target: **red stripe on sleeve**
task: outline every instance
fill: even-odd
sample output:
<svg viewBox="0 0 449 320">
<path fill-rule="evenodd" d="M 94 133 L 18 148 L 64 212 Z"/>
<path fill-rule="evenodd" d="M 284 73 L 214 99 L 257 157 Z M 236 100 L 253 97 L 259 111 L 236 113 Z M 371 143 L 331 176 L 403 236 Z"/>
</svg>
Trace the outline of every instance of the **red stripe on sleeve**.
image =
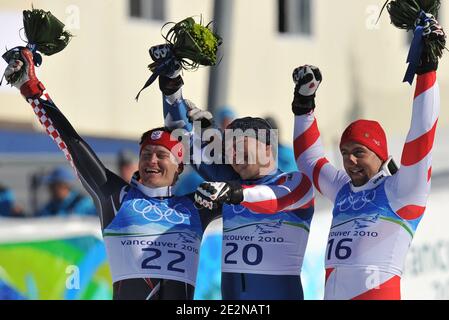
<svg viewBox="0 0 449 320">
<path fill-rule="evenodd" d="M 310 181 L 306 175 L 302 174 L 302 179 L 300 184 L 293 190 L 285 196 L 279 199 L 272 199 L 263 201 L 253 202 L 243 202 L 240 204 L 255 212 L 269 214 L 274 214 L 279 212 L 293 204 L 297 202 L 305 196 L 312 186 Z"/>
<path fill-rule="evenodd" d="M 409 166 L 413 165 L 422 160 L 431 150 L 433 146 L 436 128 L 438 120 L 437 120 L 431 130 L 414 140 L 406 143 L 402 154 L 401 163 L 402 165 Z"/>
<path fill-rule="evenodd" d="M 319 185 L 319 175 L 323 166 L 327 163 L 329 162 L 326 158 L 322 158 L 318 160 L 313 170 L 313 182 L 316 189 L 321 193 L 322 193 Z"/>
<path fill-rule="evenodd" d="M 436 81 L 436 73 L 437 72 L 433 71 L 422 75 L 418 75 L 417 79 L 417 83 L 414 96 L 415 98 L 422 94 L 424 92 L 431 88 L 435 83 Z"/>
<path fill-rule="evenodd" d="M 432 167 L 429 167 L 428 172 L 427 182 L 428 181 L 430 181 L 432 173 Z"/>
<path fill-rule="evenodd" d="M 404 207 L 403 207 L 396 212 L 400 217 L 406 220 L 413 220 L 418 218 L 424 213 L 425 209 L 425 207 L 414 205 L 408 205 Z"/>
<path fill-rule="evenodd" d="M 295 158 L 298 159 L 302 153 L 303 153 L 311 146 L 317 141 L 320 135 L 318 128 L 316 118 L 313 123 L 308 129 L 295 139 L 294 144 L 294 146 Z"/>
</svg>

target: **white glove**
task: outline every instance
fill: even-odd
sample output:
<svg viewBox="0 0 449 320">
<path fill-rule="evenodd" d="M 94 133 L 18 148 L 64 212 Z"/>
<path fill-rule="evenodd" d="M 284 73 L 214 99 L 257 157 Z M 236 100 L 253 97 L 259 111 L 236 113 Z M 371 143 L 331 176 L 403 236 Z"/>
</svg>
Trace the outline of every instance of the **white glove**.
<svg viewBox="0 0 449 320">
<path fill-rule="evenodd" d="M 200 109 L 191 101 L 187 99 L 185 99 L 186 105 L 188 109 L 188 111 L 187 115 L 190 121 L 193 122 L 197 121 L 201 121 L 201 125 L 202 129 L 208 128 L 212 126 L 213 122 L 213 117 L 211 113 L 209 111 Z"/>
<path fill-rule="evenodd" d="M 293 73 L 293 80 L 296 85 L 294 93 L 294 99 L 292 103 L 292 110 L 295 115 L 302 115 L 311 112 L 315 107 L 315 95 L 317 90 L 320 85 L 322 80 L 322 76 L 320 71 L 317 67 L 308 65 L 304 65 L 295 69 Z"/>
<path fill-rule="evenodd" d="M 13 81 L 12 76 L 18 72 L 20 72 L 25 64 L 20 60 L 11 60 L 8 65 L 6 69 L 5 68 L 4 76 L 8 83 L 20 90 L 20 87 L 29 80 L 29 78 L 26 72 L 23 72 L 23 73 L 20 78 L 15 81 L 16 82 Z"/>
<path fill-rule="evenodd" d="M 295 90 L 302 96 L 307 97 L 314 96 L 322 80 L 321 72 L 316 66 L 306 65 L 301 67 L 296 68 L 293 73 L 293 80 L 297 87 Z"/>
</svg>

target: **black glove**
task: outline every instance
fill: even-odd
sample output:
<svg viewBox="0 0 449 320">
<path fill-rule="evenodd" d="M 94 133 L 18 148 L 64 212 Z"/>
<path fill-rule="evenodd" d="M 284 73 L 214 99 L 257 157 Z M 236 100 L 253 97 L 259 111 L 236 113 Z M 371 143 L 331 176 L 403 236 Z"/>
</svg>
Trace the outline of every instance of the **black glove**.
<svg viewBox="0 0 449 320">
<path fill-rule="evenodd" d="M 200 185 L 195 193 L 194 198 L 196 203 L 200 206 L 211 210 L 216 209 L 221 205 L 225 203 L 228 204 L 240 204 L 243 200 L 243 190 L 241 185 L 237 182 L 205 182 Z"/>
<path fill-rule="evenodd" d="M 320 71 L 316 66 L 306 65 L 296 68 L 293 73 L 293 80 L 296 85 L 294 93 L 294 99 L 292 103 L 292 110 L 295 115 L 303 115 L 308 113 L 315 109 L 315 95 L 317 90 L 319 86 L 322 81 L 322 76 Z"/>
<path fill-rule="evenodd" d="M 184 84 L 182 77 L 180 75 L 175 78 L 171 78 L 160 74 L 159 79 L 159 87 L 161 91 L 165 96 L 169 96 L 173 94 L 179 90 Z"/>
<path fill-rule="evenodd" d="M 425 44 L 423 50 L 421 57 L 420 64 L 417 68 L 416 72 L 418 75 L 437 70 L 438 66 L 438 62 L 430 58 L 429 47 L 427 44 L 427 42 L 439 41 L 445 44 L 446 42 L 446 36 L 444 31 L 438 22 L 433 15 L 428 13 L 426 14 L 430 21 L 425 25 L 423 35 Z M 415 23 L 417 26 L 420 22 L 419 18 Z"/>
</svg>

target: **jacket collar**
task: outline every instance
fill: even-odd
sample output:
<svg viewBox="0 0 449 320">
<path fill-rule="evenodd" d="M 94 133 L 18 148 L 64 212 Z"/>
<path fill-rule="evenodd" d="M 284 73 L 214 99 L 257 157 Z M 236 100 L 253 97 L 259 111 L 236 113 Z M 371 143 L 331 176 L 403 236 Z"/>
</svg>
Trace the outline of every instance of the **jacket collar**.
<svg viewBox="0 0 449 320">
<path fill-rule="evenodd" d="M 391 158 L 390 158 L 383 164 L 379 172 L 374 176 L 366 183 L 364 185 L 357 187 L 352 184 L 350 181 L 350 185 L 351 191 L 355 193 L 367 190 L 370 190 L 375 188 L 381 184 L 387 177 L 392 176 L 392 174 L 388 168 L 388 164 L 391 160 Z"/>
<path fill-rule="evenodd" d="M 173 187 L 169 186 L 154 188 L 148 187 L 144 185 L 137 181 L 137 180 L 134 176 L 131 180 L 131 185 L 138 189 L 139 190 L 147 196 L 152 198 L 155 197 L 164 197 L 164 198 L 173 196 L 172 195 L 172 188 Z"/>
</svg>

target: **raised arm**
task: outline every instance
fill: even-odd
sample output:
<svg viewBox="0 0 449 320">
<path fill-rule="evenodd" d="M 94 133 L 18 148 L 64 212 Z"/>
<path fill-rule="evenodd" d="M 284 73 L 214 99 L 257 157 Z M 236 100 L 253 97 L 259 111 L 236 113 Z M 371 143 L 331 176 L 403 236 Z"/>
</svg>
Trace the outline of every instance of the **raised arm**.
<svg viewBox="0 0 449 320">
<path fill-rule="evenodd" d="M 322 80 L 321 74 L 318 68 L 306 65 L 295 69 L 293 75 L 293 79 L 296 84 L 292 109 L 295 115 L 294 130 L 294 149 L 296 162 L 299 170 L 308 176 L 317 190 L 333 202 L 342 186 L 350 180 L 346 173 L 342 170 L 338 170 L 326 159 L 316 119 L 314 115 L 315 103 L 315 94 Z"/>
<path fill-rule="evenodd" d="M 424 45 L 416 70 L 417 80 L 414 96 L 411 124 L 402 153 L 400 170 L 385 183 L 386 193 L 392 208 L 403 219 L 412 220 L 419 219 L 424 213 L 430 190 L 432 163 L 431 165 L 433 147 L 440 106 L 440 99 L 436 73 L 438 66 L 438 57 L 433 56 L 430 47 L 431 42 L 443 48 L 446 42 L 446 34 L 436 19 L 431 14 L 426 14 L 422 41 Z M 413 64 L 411 60 L 408 71 L 413 69 Z"/>
<path fill-rule="evenodd" d="M 191 102 L 184 99 L 182 95 L 182 88 L 183 83 L 180 76 L 174 79 L 166 77 L 160 76 L 159 82 L 161 90 L 163 94 L 163 107 L 164 125 L 171 129 L 180 129 L 184 131 L 184 135 L 190 146 L 190 162 L 203 179 L 209 180 L 222 181 L 234 180 L 239 178 L 231 166 L 225 163 L 223 154 L 218 157 L 212 157 L 208 152 L 211 143 L 207 141 L 202 141 L 203 134 L 205 129 L 209 129 L 214 130 L 214 145 L 221 144 L 222 137 L 221 132 L 212 125 L 213 120 L 210 112 L 199 109 Z M 213 162 L 219 157 L 221 163 Z M 221 149 L 222 153 L 225 150 Z"/>
<path fill-rule="evenodd" d="M 182 93 L 183 80 L 181 76 L 182 66 L 180 62 L 176 60 L 171 60 L 170 64 L 163 68 L 159 76 L 159 87 L 163 96 L 163 108 L 164 126 L 172 130 L 179 129 L 179 134 L 185 142 L 189 144 L 190 156 L 187 163 L 192 165 L 202 178 L 208 180 L 223 181 L 235 179 L 239 177 L 229 165 L 217 163 L 212 160 L 204 150 L 207 149 L 208 143 L 203 143 L 201 138 L 203 130 L 208 128 L 212 128 L 212 117 L 211 113 L 199 109 L 192 103 L 184 99 Z M 166 44 L 154 46 L 150 49 L 150 55 L 155 65 L 163 66 L 167 59 L 172 56 L 171 50 L 171 46 Z"/>
<path fill-rule="evenodd" d="M 228 182 L 205 182 L 200 185 L 195 195 L 195 201 L 200 205 L 209 209 L 218 208 L 222 203 L 233 204 L 239 204 L 251 210 L 256 213 L 267 214 L 275 214 L 284 211 L 290 211 L 302 208 L 309 208 L 313 206 L 314 202 L 314 194 L 311 182 L 306 175 L 299 172 L 294 172 L 282 174 L 268 184 L 248 185 L 242 185 L 236 181 Z"/>
<path fill-rule="evenodd" d="M 440 107 L 439 87 L 436 78 L 436 71 L 432 71 L 418 75 L 413 104 L 411 124 L 402 153 L 401 162 L 401 166 L 397 173 L 386 181 L 386 192 L 393 210 L 400 216 L 406 219 L 411 220 L 418 218 L 424 213 L 430 189 L 432 151 Z"/>
<path fill-rule="evenodd" d="M 15 60 L 10 62 L 6 75 L 7 79 L 24 67 L 24 74 L 18 81 L 12 84 L 18 88 L 27 101 L 32 107 L 35 114 L 49 136 L 63 153 L 75 171 L 81 182 L 92 197 L 99 213 L 103 228 L 113 219 L 115 212 L 114 208 L 119 208 L 119 196 L 121 189 L 128 184 L 106 168 L 86 142 L 81 138 L 66 118 L 51 99 L 44 86 L 35 76 L 33 57 L 31 52 L 24 48 L 20 50 L 20 60 Z"/>
</svg>

